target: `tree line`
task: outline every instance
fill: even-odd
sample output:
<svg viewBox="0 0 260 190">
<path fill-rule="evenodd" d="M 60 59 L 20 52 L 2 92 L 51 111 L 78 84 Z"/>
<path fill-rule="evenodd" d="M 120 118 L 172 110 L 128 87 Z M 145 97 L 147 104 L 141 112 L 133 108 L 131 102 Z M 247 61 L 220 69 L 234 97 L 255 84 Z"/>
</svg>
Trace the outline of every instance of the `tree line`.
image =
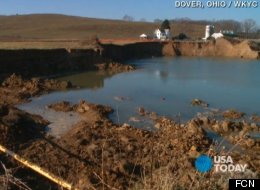
<svg viewBox="0 0 260 190">
<path fill-rule="evenodd" d="M 220 28 L 223 30 L 231 30 L 235 32 L 236 33 L 246 33 L 244 34 L 255 33 L 260 34 L 260 27 L 259 27 L 254 19 L 246 19 L 240 22 L 235 20 L 215 20 L 211 21 L 207 20 L 193 20 L 189 18 L 185 17 L 184 18 L 180 18 L 168 20 L 171 23 L 189 23 L 205 25 L 214 25 L 215 27 Z M 122 19 L 125 21 L 131 21 L 131 22 L 135 21 L 134 17 L 133 17 L 129 15 L 125 15 Z M 158 19 L 154 19 L 154 23 L 163 23 L 164 21 L 165 20 Z M 145 22 L 147 21 L 143 18 L 138 21 Z"/>
<path fill-rule="evenodd" d="M 207 20 L 194 20 L 187 18 L 180 18 L 176 19 L 173 19 L 169 21 L 172 23 L 192 23 L 204 25 L 213 25 L 224 30 L 231 30 L 235 32 L 236 33 L 260 33 L 260 29 L 257 25 L 256 21 L 253 19 L 246 19 L 240 22 L 235 20 L 215 20 L 211 21 Z M 160 19 L 155 19 L 154 22 L 157 23 L 161 23 L 164 21 Z"/>
</svg>

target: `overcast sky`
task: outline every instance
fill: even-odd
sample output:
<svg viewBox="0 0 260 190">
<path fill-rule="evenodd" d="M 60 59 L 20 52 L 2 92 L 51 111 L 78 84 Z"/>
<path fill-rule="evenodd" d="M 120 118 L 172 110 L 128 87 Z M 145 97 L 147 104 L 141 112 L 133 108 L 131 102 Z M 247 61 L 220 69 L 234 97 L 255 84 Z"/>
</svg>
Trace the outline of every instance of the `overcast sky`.
<svg viewBox="0 0 260 190">
<path fill-rule="evenodd" d="M 157 18 L 162 19 L 169 19 L 187 17 L 194 19 L 207 19 L 211 20 L 228 19 L 234 19 L 240 21 L 249 18 L 254 18 L 260 25 L 260 5 L 256 8 L 206 8 L 202 9 L 198 8 L 175 8 L 175 0 L 0 0 L 0 15 L 26 14 L 37 13 L 54 13 L 79 16 L 100 18 L 121 19 L 126 14 L 133 16 L 137 20 L 144 18 L 149 21 L 152 21 Z M 208 0 L 203 0 L 201 1 L 205 2 Z M 256 1 L 260 4 L 260 0 Z"/>
</svg>

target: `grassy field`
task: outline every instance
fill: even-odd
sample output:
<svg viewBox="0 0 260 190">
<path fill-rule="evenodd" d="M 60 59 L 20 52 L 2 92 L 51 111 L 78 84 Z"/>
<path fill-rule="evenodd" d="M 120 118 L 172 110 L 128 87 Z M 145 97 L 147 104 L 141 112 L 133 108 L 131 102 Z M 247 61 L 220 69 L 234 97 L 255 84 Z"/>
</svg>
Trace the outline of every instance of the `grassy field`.
<svg viewBox="0 0 260 190">
<path fill-rule="evenodd" d="M 100 38 L 116 39 L 123 38 L 138 38 L 140 34 L 144 33 L 152 35 L 154 30 L 160 26 L 160 23 L 136 22 L 127 22 L 119 20 L 114 20 L 96 19 L 62 15 L 46 14 L 35 14 L 33 15 L 2 16 L 0 16 L 0 41 L 16 41 L 32 39 L 35 40 L 44 39 L 67 40 L 73 40 L 77 39 L 79 40 L 91 38 L 96 35 Z M 183 33 L 191 37 L 196 38 L 204 36 L 204 30 L 205 26 L 201 24 L 183 23 L 172 24 L 173 36 Z"/>
</svg>

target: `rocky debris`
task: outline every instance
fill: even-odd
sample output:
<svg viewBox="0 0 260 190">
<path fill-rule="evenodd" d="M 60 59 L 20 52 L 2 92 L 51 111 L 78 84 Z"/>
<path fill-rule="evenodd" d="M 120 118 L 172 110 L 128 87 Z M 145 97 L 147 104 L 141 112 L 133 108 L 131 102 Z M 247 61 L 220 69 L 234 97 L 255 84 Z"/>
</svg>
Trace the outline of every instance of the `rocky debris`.
<svg viewBox="0 0 260 190">
<path fill-rule="evenodd" d="M 250 134 L 259 134 L 260 129 L 256 124 L 252 123 L 248 123 L 244 121 L 240 121 L 220 120 L 210 119 L 206 117 L 200 117 L 192 120 L 189 124 L 192 125 L 195 120 L 196 124 L 195 125 L 198 123 L 220 135 L 224 138 L 226 139 L 235 146 L 239 146 L 242 148 L 249 148 L 252 150 L 258 151 L 260 147 L 260 142 L 259 138 L 252 138 Z"/>
<path fill-rule="evenodd" d="M 5 80 L 3 81 L 2 85 L 3 87 L 12 88 L 21 88 L 24 90 L 31 91 L 50 90 L 62 90 L 67 89 L 72 87 L 72 85 L 70 82 L 66 81 L 59 81 L 51 79 L 32 78 L 32 79 L 27 80 L 21 77 L 20 75 L 13 74 Z"/>
<path fill-rule="evenodd" d="M 97 120 L 93 123 L 86 122 L 82 122 L 78 124 L 66 134 L 59 139 L 53 140 L 54 146 L 42 140 L 33 144 L 27 149 L 22 152 L 24 156 L 46 168 L 56 175 L 58 173 L 57 168 L 59 168 L 61 177 L 75 184 L 79 187 L 86 187 L 90 185 L 98 189 L 102 189 L 101 178 L 108 186 L 120 189 L 126 189 L 132 186 L 141 179 L 144 172 L 148 175 L 151 171 L 151 165 L 156 171 L 156 168 L 164 167 L 170 164 L 177 166 L 174 172 L 179 172 L 181 176 L 186 174 L 181 174 L 183 170 L 189 168 L 190 172 L 196 172 L 189 157 L 183 155 L 189 155 L 191 147 L 195 146 L 199 155 L 199 150 L 205 150 L 205 148 L 210 146 L 210 141 L 206 138 L 201 130 L 196 131 L 190 136 L 189 127 L 179 127 L 175 122 L 165 118 L 161 118 L 158 122 L 163 126 L 155 133 L 134 128 L 128 125 L 117 125 L 113 124 L 109 125 L 106 121 L 102 119 Z M 95 127 L 96 122 L 101 123 Z M 183 164 L 178 165 L 178 161 Z M 57 149 L 56 146 L 61 147 Z M 46 162 L 46 156 L 48 159 Z"/>
<path fill-rule="evenodd" d="M 254 122 L 258 122 L 259 124 L 260 120 L 260 116 L 259 116 L 255 114 L 251 116 L 250 119 Z"/>
<path fill-rule="evenodd" d="M 150 176 L 151 172 L 155 176 L 164 168 L 169 168 L 167 175 L 174 176 L 181 180 L 176 180 L 176 186 L 185 187 L 190 187 L 190 183 L 194 177 L 195 181 L 199 176 L 193 165 L 195 160 L 199 155 L 209 153 L 213 155 L 217 154 L 212 149 L 212 141 L 206 137 L 206 133 L 201 126 L 207 124 L 209 127 L 214 124 L 219 124 L 221 131 L 226 131 L 225 126 L 232 131 L 236 122 L 227 121 L 228 123 L 217 121 L 207 118 L 195 118 L 184 124 L 180 124 L 168 118 L 155 116 L 155 121 L 158 129 L 154 132 L 142 130 L 132 127 L 128 124 L 119 125 L 115 124 L 108 120 L 107 114 L 111 112 L 111 108 L 105 106 L 92 104 L 82 100 L 79 104 L 72 105 L 68 102 L 61 102 L 49 107 L 63 111 L 71 110 L 81 112 L 87 118 L 92 118 L 80 122 L 64 135 L 57 139 L 49 137 L 42 138 L 33 141 L 19 150 L 19 154 L 33 162 L 48 170 L 52 173 L 61 177 L 67 181 L 74 184 L 80 189 L 89 188 L 103 189 L 103 182 L 111 188 L 126 189 L 140 183 L 143 175 Z M 260 144 L 247 139 L 242 146 L 251 147 L 256 151 Z M 246 161 L 250 163 L 250 167 L 255 168 L 258 166 L 255 157 L 250 156 Z M 0 115 L 7 115 L 6 109 L 3 105 L 0 109 Z M 219 178 L 219 176 L 204 176 L 206 181 Z M 244 128 L 248 131 L 251 129 L 251 124 Z M 151 182 L 152 186 L 157 184 Z M 9 120 L 4 119 L 5 123 Z M 240 134 L 244 138 L 245 135 Z M 21 141 L 21 144 L 26 141 Z"/>
<path fill-rule="evenodd" d="M 12 74 L 12 75 L 3 81 L 2 86 L 5 87 L 23 87 L 24 85 L 24 81 L 20 75 Z"/>
<path fill-rule="evenodd" d="M 52 79 L 46 79 L 38 78 L 26 79 L 19 75 L 14 74 L 9 77 L 3 81 L 2 85 L 0 87 L 0 93 L 1 97 L 5 97 L 0 99 L 0 104 L 12 104 L 12 105 L 20 103 L 25 101 L 34 96 L 42 95 L 42 94 L 57 90 L 64 90 L 70 88 L 72 88 L 72 84 L 70 82 L 64 81 L 59 81 Z"/>
<path fill-rule="evenodd" d="M 158 117 L 157 113 L 153 112 L 152 111 L 149 115 L 150 119 L 154 120 L 153 121 L 157 119 Z"/>
<path fill-rule="evenodd" d="M 81 100 L 79 104 L 73 106 L 76 111 L 80 113 L 84 113 L 90 111 L 90 110 L 95 111 L 101 116 L 103 117 L 107 117 L 107 115 L 111 113 L 112 111 L 113 113 L 113 109 L 111 107 L 107 106 L 105 106 L 97 104 L 93 104 L 88 102 L 84 100 Z"/>
<path fill-rule="evenodd" d="M 191 103 L 193 106 L 198 106 L 207 107 L 210 105 L 202 100 L 198 99 L 193 99 Z"/>
<path fill-rule="evenodd" d="M 198 148 L 194 146 L 193 145 L 189 151 L 189 154 L 190 158 L 196 159 L 199 155 L 200 157 L 200 154 L 197 149 Z"/>
<path fill-rule="evenodd" d="M 160 129 L 162 127 L 160 123 L 156 123 L 154 126 L 155 128 Z"/>
<path fill-rule="evenodd" d="M 172 127 L 176 125 L 177 125 L 175 121 L 165 117 L 159 117 L 155 120 L 153 121 L 155 121 L 157 126 L 156 128 L 163 128 Z"/>
<path fill-rule="evenodd" d="M 255 124 L 249 124 L 244 122 L 224 121 L 217 121 L 206 117 L 202 118 L 196 118 L 184 124 L 176 123 L 175 121 L 165 117 L 160 117 L 155 113 L 150 113 L 141 108 L 137 111 L 145 116 L 152 118 L 156 124 L 158 129 L 154 132 L 137 129 L 132 127 L 128 124 L 119 125 L 111 122 L 107 117 L 113 110 L 109 107 L 100 105 L 92 104 L 83 100 L 74 105 L 64 101 L 49 106 L 49 108 L 59 111 L 73 111 L 81 113 L 85 118 L 72 128 L 69 132 L 57 139 L 45 135 L 45 126 L 49 123 L 38 116 L 28 114 L 9 105 L 26 100 L 33 95 L 39 95 L 50 90 L 67 88 L 69 84 L 64 84 L 54 81 L 38 79 L 34 79 L 26 80 L 21 77 L 15 75 L 5 81 L 1 87 L 0 92 L 6 102 L 0 102 L 0 143 L 15 151 L 20 155 L 35 163 L 56 175 L 61 177 L 67 181 L 74 184 L 80 189 L 94 188 L 99 189 L 108 188 L 127 189 L 137 184 L 141 181 L 144 173 L 149 179 L 152 173 L 155 179 L 161 175 L 160 171 L 164 168 L 169 168 L 163 177 L 167 175 L 176 178 L 176 187 L 190 188 L 191 181 L 198 180 L 199 176 L 193 165 L 197 156 L 203 154 L 208 153 L 212 146 L 212 141 L 206 137 L 205 130 L 200 126 L 206 126 L 213 129 L 213 125 L 217 125 L 216 128 L 224 137 L 230 137 L 230 141 L 236 143 L 241 146 L 247 148 L 248 153 L 245 157 L 239 155 L 235 158 L 245 161 L 253 171 L 259 172 L 259 157 L 256 153 L 260 150 L 258 141 L 248 137 L 249 132 L 259 132 L 259 127 Z M 205 175 L 204 177 L 206 185 L 214 183 L 206 183 L 210 180 L 215 180 L 214 185 L 220 176 L 209 176 Z M 152 181 L 149 187 L 157 184 Z M 234 132 L 230 136 L 229 132 Z M 216 154 L 213 150 L 212 155 Z M 224 182 L 218 184 L 224 185 Z"/>
<path fill-rule="evenodd" d="M 223 113 L 223 117 L 230 119 L 240 119 L 245 116 L 245 113 L 241 112 L 231 109 L 232 110 L 228 110 Z"/>
<path fill-rule="evenodd" d="M 226 137 L 232 144 L 236 145 L 240 145 L 238 146 L 248 149 L 246 148 L 250 148 L 250 150 L 258 152 L 260 149 L 260 142 L 259 138 L 257 139 L 250 138 L 250 136 L 247 131 L 242 131 L 238 134 L 236 134 L 232 133 L 226 136 L 228 137 Z"/>
<path fill-rule="evenodd" d="M 145 116 L 146 112 L 144 108 L 143 107 L 139 107 L 138 110 L 139 115 L 144 116 Z"/>
<path fill-rule="evenodd" d="M 111 62 L 113 63 L 105 63 L 95 65 L 97 66 L 99 70 L 106 70 L 118 72 L 124 72 L 131 71 L 135 70 L 134 66 L 126 64 L 117 63 Z"/>
<path fill-rule="evenodd" d="M 70 112 L 72 111 L 77 112 L 83 115 L 85 115 L 85 117 L 91 117 L 92 119 L 103 118 L 107 117 L 107 115 L 114 111 L 113 110 L 112 107 L 95 104 L 90 103 L 84 100 L 80 100 L 79 104 L 74 104 L 73 106 L 70 102 L 64 101 L 49 105 L 47 107 L 56 111 L 63 112 Z"/>
<path fill-rule="evenodd" d="M 162 127 L 156 132 L 151 132 L 134 128 L 127 124 L 119 125 L 113 123 L 107 119 L 107 114 L 111 112 L 111 108 L 82 101 L 78 104 L 72 105 L 68 102 L 63 101 L 49 106 L 49 108 L 59 111 L 79 111 L 89 119 L 79 123 L 59 139 L 48 137 L 40 138 L 29 143 L 27 140 L 18 140 L 23 148 L 17 149 L 19 154 L 53 173 L 74 184 L 78 187 L 94 187 L 98 189 L 102 188 L 102 180 L 111 187 L 119 189 L 126 189 L 132 186 L 141 179 L 144 172 L 148 175 L 151 173 L 151 165 L 153 170 L 170 165 L 174 165 L 175 169 L 179 175 L 184 176 L 182 172 L 188 168 L 193 172 L 196 172 L 192 164 L 191 153 L 190 151 L 192 146 L 196 147 L 197 155 L 203 150 L 210 146 L 210 141 L 206 138 L 202 129 L 195 126 L 191 126 L 183 127 L 178 125 L 174 121 L 164 117 L 157 117 L 156 122 Z M 26 126 L 18 119 L 6 119 L 5 115 L 10 115 L 2 105 L 0 113 L 3 115 L 1 123 L 12 126 Z M 24 137 L 23 133 L 27 133 L 30 140 L 37 136 L 38 132 L 28 128 L 22 128 L 25 132 L 18 134 Z M 35 124 L 25 123 L 30 127 Z M 7 136 L 5 132 L 0 134 L 2 135 Z M 100 116 L 93 116 L 93 113 Z M 9 135 L 14 134 L 8 131 Z M 17 142 L 13 139 L 9 141 Z M 178 165 L 179 161 L 183 165 Z M 24 142 L 28 145 L 23 146 Z M 37 130 L 41 131 L 38 127 Z"/>
<path fill-rule="evenodd" d="M 73 111 L 73 108 L 70 104 L 70 102 L 64 101 L 61 102 L 53 104 L 47 106 L 48 109 L 52 109 L 58 112 L 68 112 Z"/>
<path fill-rule="evenodd" d="M 191 120 L 191 121 L 187 123 L 187 135 L 191 135 L 190 136 L 198 134 L 204 134 L 204 131 L 201 127 L 199 122 L 194 119 Z"/>
<path fill-rule="evenodd" d="M 226 120 L 222 120 L 224 121 L 216 121 L 211 127 L 214 131 L 222 135 L 225 134 L 229 134 L 229 133 L 238 131 L 242 129 L 243 125 L 241 122 L 234 122 Z"/>
<path fill-rule="evenodd" d="M 221 128 L 224 133 L 226 133 L 230 131 L 231 130 L 233 130 L 233 128 L 231 128 L 233 124 L 232 122 L 228 121 L 226 121 L 226 120 L 221 123 Z"/>
</svg>

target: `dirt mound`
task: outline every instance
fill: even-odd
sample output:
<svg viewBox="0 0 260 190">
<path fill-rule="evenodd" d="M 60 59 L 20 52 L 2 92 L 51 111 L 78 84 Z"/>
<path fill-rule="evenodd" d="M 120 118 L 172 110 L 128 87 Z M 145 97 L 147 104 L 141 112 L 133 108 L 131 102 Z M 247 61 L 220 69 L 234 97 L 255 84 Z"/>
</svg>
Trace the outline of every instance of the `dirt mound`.
<svg viewBox="0 0 260 190">
<path fill-rule="evenodd" d="M 87 115 L 91 112 L 95 112 L 97 116 L 100 116 L 100 118 L 104 119 L 114 110 L 110 107 L 97 104 L 93 104 L 88 102 L 84 100 L 82 100 L 78 103 L 80 104 L 71 105 L 70 102 L 64 101 L 57 103 L 49 105 L 48 108 L 52 109 L 56 111 L 68 112 L 73 111 L 83 114 Z"/>
<path fill-rule="evenodd" d="M 48 106 L 49 109 L 52 109 L 58 112 L 68 112 L 73 111 L 73 106 L 71 106 L 70 102 L 64 101 L 61 102 L 49 105 Z"/>
<path fill-rule="evenodd" d="M 251 47 L 250 42 L 246 40 L 240 41 L 232 41 L 222 38 L 220 39 L 214 40 L 206 42 L 187 41 L 179 42 L 173 42 L 173 47 L 177 53 L 178 52 L 180 56 L 193 56 L 214 57 L 221 57 L 240 58 L 251 59 L 255 59 L 259 58 L 259 53 L 252 48 Z"/>
<path fill-rule="evenodd" d="M 97 66 L 99 70 L 107 70 L 113 72 L 113 71 L 116 72 L 124 72 L 131 71 L 135 70 L 134 66 L 126 64 L 114 63 L 104 63 L 103 64 L 99 64 L 95 65 Z"/>
<path fill-rule="evenodd" d="M 31 115 L 20 110 L 15 108 L 3 105 L 1 106 L 0 107 L 0 144 L 9 147 L 14 150 L 15 150 L 20 147 L 19 146 L 32 140 L 37 138 L 41 138 L 44 135 L 45 131 L 45 126 L 49 123 L 38 116 L 32 115 Z"/>
<path fill-rule="evenodd" d="M 170 164 L 174 169 L 180 173 L 187 170 L 193 168 L 192 164 L 195 158 L 189 155 L 191 147 L 195 147 L 196 151 L 204 152 L 208 150 L 211 142 L 207 139 L 203 130 L 193 123 L 185 126 L 180 126 L 173 121 L 165 118 L 157 118 L 156 122 L 161 125 L 160 129 L 156 132 L 151 132 L 138 129 L 129 126 L 113 124 L 110 120 L 107 119 L 107 114 L 111 112 L 111 108 L 100 105 L 90 104 L 85 101 L 81 101 L 78 105 L 70 105 L 69 102 L 63 102 L 49 106 L 50 108 L 61 111 L 75 110 L 84 115 L 87 119 L 79 123 L 66 134 L 59 139 L 42 140 L 32 144 L 28 149 L 22 151 L 24 156 L 55 174 L 61 176 L 81 189 L 87 189 L 92 187 L 110 189 L 113 187 L 119 189 L 127 189 L 140 180 L 143 174 L 150 175 L 153 170 Z M 93 116 L 94 111 L 99 116 Z M 183 163 L 181 166 L 177 163 Z"/>
<path fill-rule="evenodd" d="M 99 120 L 92 124 L 85 123 L 81 123 L 76 126 L 59 140 L 51 144 L 48 142 L 38 142 L 27 149 L 24 155 L 28 158 L 46 168 L 57 175 L 59 174 L 65 179 L 72 182 L 81 189 L 86 189 L 92 187 L 100 189 L 105 185 L 105 189 L 112 189 L 110 187 L 121 189 L 126 189 L 131 186 L 140 179 L 143 174 L 149 175 L 156 168 L 165 166 L 171 163 L 179 173 L 185 169 L 191 168 L 193 160 L 183 155 L 189 155 L 189 151 L 192 146 L 196 147 L 200 150 L 205 150 L 209 145 L 209 141 L 200 133 L 195 134 L 188 128 L 183 128 L 176 126 L 169 126 L 156 133 L 139 130 L 131 127 L 123 127 L 117 126 L 108 121 Z M 189 141 L 187 141 L 187 136 L 182 134 L 189 134 Z M 182 167 L 177 163 L 183 162 Z"/>
<path fill-rule="evenodd" d="M 107 116 L 112 110 L 108 107 L 89 103 L 83 100 L 79 104 L 73 105 L 66 101 L 51 105 L 49 107 L 58 111 L 76 111 L 86 118 L 76 125 L 69 131 L 58 139 L 47 137 L 32 141 L 19 149 L 18 153 L 22 156 L 35 163 L 54 174 L 73 184 L 80 189 L 127 189 L 137 186 L 137 190 L 149 184 L 149 189 L 157 185 L 162 178 L 164 180 L 166 175 L 172 179 L 178 179 L 171 182 L 173 189 L 178 187 L 189 188 L 191 183 L 195 181 L 200 181 L 201 175 L 199 175 L 194 166 L 194 162 L 197 157 L 202 154 L 209 154 L 213 156 L 218 154 L 212 149 L 214 146 L 211 141 L 206 137 L 206 133 L 201 126 L 218 124 L 215 120 L 196 118 L 184 124 L 177 123 L 173 120 L 163 117 L 156 117 L 154 120 L 157 126 L 160 126 L 157 131 L 147 131 L 135 128 L 125 124 L 121 125 L 115 124 L 110 121 Z M 10 123 L 15 123 L 11 126 L 21 126 L 25 123 L 32 127 L 37 120 L 33 116 L 33 123 L 22 122 L 18 119 L 12 119 L 21 112 L 15 110 L 13 115 L 6 107 L 1 107 L 0 112 L 3 117 L 1 122 Z M 245 156 L 229 154 L 237 162 L 242 159 L 249 164 L 250 169 L 258 166 L 257 156 L 252 151 Z M 203 175 L 205 184 L 209 183 L 219 187 L 219 189 L 224 189 L 227 185 L 224 181 L 218 180 L 222 175 L 215 174 Z M 31 134 L 27 137 L 35 137 L 36 132 L 32 134 L 33 128 L 22 128 L 25 134 Z M 233 130 L 233 123 L 220 123 L 220 128 L 231 127 L 227 130 Z M 260 144 L 253 144 L 251 149 L 257 151 Z M 19 140 L 23 145 L 28 139 Z M 167 169 L 167 173 L 163 173 L 162 177 L 162 169 Z M 244 141 L 248 144 L 253 143 L 249 141 Z M 147 181 L 142 181 L 145 177 Z"/>
<path fill-rule="evenodd" d="M 202 100 L 198 99 L 194 99 L 191 101 L 191 105 L 196 106 L 208 107 L 209 105 L 209 104 Z"/>
<path fill-rule="evenodd" d="M 0 100 L 0 104 L 17 104 L 25 101 L 34 96 L 40 95 L 51 91 L 58 90 L 64 90 L 72 87 L 71 83 L 67 81 L 59 81 L 51 79 L 44 79 L 38 78 L 26 79 L 20 76 L 21 75 L 12 74 L 11 76 L 4 80 L 1 86 L 0 87 L 0 96 L 2 97 Z"/>
<path fill-rule="evenodd" d="M 44 90 L 62 90 L 73 87 L 72 86 L 72 84 L 70 82 L 66 81 L 60 81 L 49 79 L 33 78 L 29 80 L 27 80 L 23 78 L 19 75 L 13 74 L 5 80 L 4 81 L 2 84 L 3 87 L 12 88 L 24 88 L 29 91 L 34 92 L 35 92 L 36 95 L 36 92 Z"/>
<path fill-rule="evenodd" d="M 228 57 L 234 57 L 250 59 L 254 59 L 258 58 L 258 52 L 251 49 L 249 42 L 250 44 L 250 42 L 246 40 L 244 40 L 241 42 L 236 44 L 232 44 L 232 43 L 225 39 L 220 39 L 216 41 L 217 55 L 222 56 L 220 55 L 225 55 Z"/>
<path fill-rule="evenodd" d="M 248 163 L 249 167 L 255 171 L 259 175 L 260 169 L 259 171 L 260 165 L 259 160 L 260 142 L 259 138 L 255 138 L 251 135 L 255 134 L 259 134 L 260 130 L 259 125 L 257 125 L 253 123 L 248 123 L 244 121 L 234 121 L 226 120 L 218 121 L 220 120 L 211 119 L 203 117 L 204 118 L 199 118 L 194 120 L 202 126 L 203 126 L 212 130 L 223 137 L 227 140 L 234 145 L 232 149 L 239 147 L 240 150 L 239 155 L 235 155 L 233 156 L 239 159 L 243 159 L 244 162 Z M 236 112 L 235 115 L 235 119 L 237 119 L 237 114 Z M 232 120 L 234 115 L 232 114 L 231 114 L 232 118 Z M 241 115 L 239 114 L 238 114 L 239 117 Z"/>
<path fill-rule="evenodd" d="M 223 115 L 225 118 L 234 119 L 239 119 L 245 116 L 245 113 L 234 110 L 230 109 L 232 110 L 228 110 L 223 113 Z"/>
</svg>

